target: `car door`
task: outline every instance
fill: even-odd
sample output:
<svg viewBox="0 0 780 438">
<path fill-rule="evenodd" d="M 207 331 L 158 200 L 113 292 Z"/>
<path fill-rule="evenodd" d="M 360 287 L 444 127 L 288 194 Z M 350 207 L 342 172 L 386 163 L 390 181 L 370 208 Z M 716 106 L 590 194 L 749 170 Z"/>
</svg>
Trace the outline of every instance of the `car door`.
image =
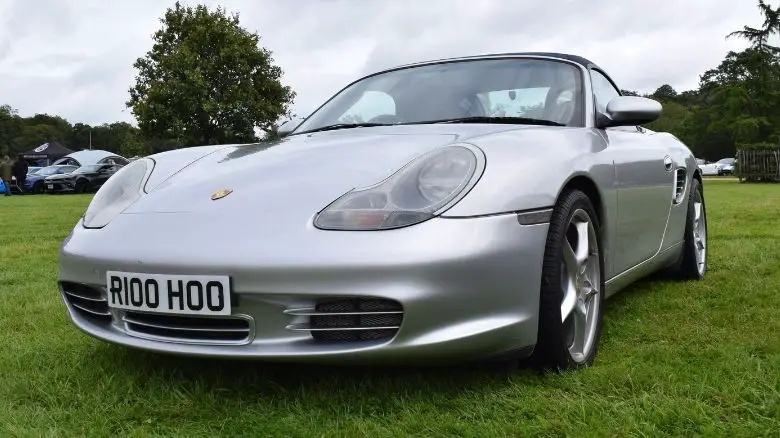
<svg viewBox="0 0 780 438">
<path fill-rule="evenodd" d="M 615 166 L 618 211 L 615 227 L 614 245 L 612 249 L 613 272 L 620 273 L 646 260 L 656 254 L 660 248 L 666 228 L 673 197 L 674 171 L 671 156 L 662 142 L 639 126 L 621 126 L 599 131 L 604 138 Z M 619 91 L 606 75 L 594 69 L 591 74 L 597 111 L 605 112 L 607 103 L 613 98 L 620 95 Z"/>
</svg>

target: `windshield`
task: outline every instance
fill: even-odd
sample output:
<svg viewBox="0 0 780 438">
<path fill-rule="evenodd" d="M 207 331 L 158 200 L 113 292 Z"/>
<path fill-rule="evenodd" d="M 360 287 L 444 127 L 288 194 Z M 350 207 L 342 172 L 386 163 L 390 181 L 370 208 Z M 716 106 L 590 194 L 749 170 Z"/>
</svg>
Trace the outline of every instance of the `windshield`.
<svg viewBox="0 0 780 438">
<path fill-rule="evenodd" d="M 103 166 L 101 165 L 86 165 L 88 166 L 83 166 L 74 171 L 73 173 L 79 174 L 88 173 L 94 173 L 98 171 Z"/>
<path fill-rule="evenodd" d="M 728 164 L 733 164 L 735 160 L 734 158 L 725 158 L 718 161 L 717 160 L 717 164 L 725 164 L 730 165 Z"/>
<path fill-rule="evenodd" d="M 307 120 L 295 129 L 294 134 L 337 124 L 352 123 L 402 124 L 470 117 L 517 117 L 538 119 L 560 123 L 567 126 L 584 126 L 583 98 L 581 72 L 577 67 L 563 61 L 520 58 L 460 61 L 405 68 L 369 77 L 350 85 L 321 107 Z"/>
</svg>

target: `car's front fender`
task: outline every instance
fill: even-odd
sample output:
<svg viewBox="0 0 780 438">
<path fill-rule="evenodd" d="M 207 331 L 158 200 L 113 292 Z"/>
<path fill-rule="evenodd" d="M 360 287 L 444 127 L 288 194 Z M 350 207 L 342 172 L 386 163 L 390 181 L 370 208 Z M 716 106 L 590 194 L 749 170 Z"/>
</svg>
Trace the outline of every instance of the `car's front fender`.
<svg viewBox="0 0 780 438">
<path fill-rule="evenodd" d="M 603 138 L 594 131 L 584 128 L 555 128 L 551 129 L 525 129 L 468 140 L 486 153 L 486 169 L 480 180 L 467 196 L 442 215 L 446 217 L 469 217 L 535 209 L 553 206 L 564 185 L 574 177 L 583 176 L 594 184 L 603 198 L 610 197 L 614 188 L 614 164 L 608 154 L 604 153 L 605 145 Z"/>
</svg>

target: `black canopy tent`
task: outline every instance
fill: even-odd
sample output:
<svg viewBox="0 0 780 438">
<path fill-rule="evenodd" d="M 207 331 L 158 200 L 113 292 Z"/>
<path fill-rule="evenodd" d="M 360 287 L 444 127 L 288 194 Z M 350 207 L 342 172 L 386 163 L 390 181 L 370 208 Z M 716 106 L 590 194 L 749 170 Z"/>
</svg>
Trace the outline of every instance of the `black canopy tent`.
<svg viewBox="0 0 780 438">
<path fill-rule="evenodd" d="M 31 164 L 47 166 L 56 160 L 74 152 L 59 143 L 55 141 L 51 141 L 22 153 L 22 157 Z"/>
</svg>

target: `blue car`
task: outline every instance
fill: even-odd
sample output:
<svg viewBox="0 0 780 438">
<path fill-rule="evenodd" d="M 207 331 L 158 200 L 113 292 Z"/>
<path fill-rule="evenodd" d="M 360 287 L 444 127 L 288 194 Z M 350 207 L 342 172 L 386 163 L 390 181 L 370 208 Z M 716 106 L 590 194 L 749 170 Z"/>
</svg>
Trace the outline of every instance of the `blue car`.
<svg viewBox="0 0 780 438">
<path fill-rule="evenodd" d="M 50 166 L 44 167 L 32 174 L 28 174 L 24 186 L 24 192 L 33 193 L 42 193 L 45 191 L 44 178 L 48 176 L 60 174 L 67 174 L 72 172 L 78 168 L 78 166 L 70 165 L 54 165 Z"/>
</svg>

